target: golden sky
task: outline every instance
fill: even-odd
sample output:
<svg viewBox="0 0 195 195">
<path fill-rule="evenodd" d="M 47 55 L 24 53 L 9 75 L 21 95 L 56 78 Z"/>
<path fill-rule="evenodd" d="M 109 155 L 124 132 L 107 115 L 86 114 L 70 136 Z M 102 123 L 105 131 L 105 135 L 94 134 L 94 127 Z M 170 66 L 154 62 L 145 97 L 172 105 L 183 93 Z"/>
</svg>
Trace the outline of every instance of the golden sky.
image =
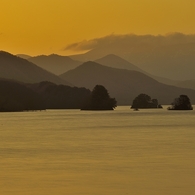
<svg viewBox="0 0 195 195">
<path fill-rule="evenodd" d="M 57 53 L 63 55 L 71 54 L 71 51 L 65 51 L 63 50 L 67 45 L 85 40 L 88 40 L 101 37 L 112 34 L 128 34 L 132 33 L 140 35 L 141 34 L 152 34 L 154 35 L 163 34 L 174 32 L 181 32 L 187 34 L 195 34 L 195 27 L 194 23 L 195 13 L 195 0 L 31 0 L 0 0 L 1 11 L 0 12 L 0 50 L 4 50 L 14 54 L 22 53 L 24 54 L 35 55 Z"/>
</svg>

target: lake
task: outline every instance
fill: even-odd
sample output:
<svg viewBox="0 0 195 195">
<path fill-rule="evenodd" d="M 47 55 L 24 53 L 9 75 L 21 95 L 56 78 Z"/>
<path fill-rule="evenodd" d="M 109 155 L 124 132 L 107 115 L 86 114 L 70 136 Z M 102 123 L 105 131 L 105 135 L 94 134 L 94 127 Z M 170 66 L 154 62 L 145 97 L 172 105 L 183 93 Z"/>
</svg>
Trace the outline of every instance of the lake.
<svg viewBox="0 0 195 195">
<path fill-rule="evenodd" d="M 0 195 L 195 195 L 195 111 L 167 111 L 165 105 L 163 109 L 142 109 L 139 111 L 130 110 L 128 106 L 119 106 L 113 111 L 91 111 L 69 110 L 51 110 L 36 112 L 0 113 Z"/>
</svg>

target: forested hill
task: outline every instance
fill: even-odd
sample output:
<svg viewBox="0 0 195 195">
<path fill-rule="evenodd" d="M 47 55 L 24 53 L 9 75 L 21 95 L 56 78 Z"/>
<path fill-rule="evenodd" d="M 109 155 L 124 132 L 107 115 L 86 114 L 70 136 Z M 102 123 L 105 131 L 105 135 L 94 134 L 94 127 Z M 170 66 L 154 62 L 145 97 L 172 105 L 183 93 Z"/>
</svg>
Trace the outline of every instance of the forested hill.
<svg viewBox="0 0 195 195">
<path fill-rule="evenodd" d="M 0 111 L 16 111 L 33 110 L 56 109 L 80 109 L 90 94 L 90 90 L 84 88 L 80 88 L 72 87 L 61 85 L 57 85 L 53 83 L 47 82 L 43 82 L 35 84 L 25 84 L 3 79 L 0 79 Z"/>
<path fill-rule="evenodd" d="M 33 110 L 41 110 L 46 108 L 42 105 L 43 100 L 41 96 L 37 93 L 36 93 L 32 90 L 23 84 L 21 83 L 1 79 L 0 82 L 0 111 L 14 111 Z"/>
<path fill-rule="evenodd" d="M 61 85 L 57 85 L 53 83 L 49 82 L 40 82 L 42 83 L 32 84 L 28 85 L 28 87 L 41 96 L 44 101 L 43 105 L 44 105 L 45 108 L 50 109 L 80 109 L 83 105 L 83 104 L 91 93 L 91 91 L 85 88 L 72 87 L 68 86 Z"/>
</svg>

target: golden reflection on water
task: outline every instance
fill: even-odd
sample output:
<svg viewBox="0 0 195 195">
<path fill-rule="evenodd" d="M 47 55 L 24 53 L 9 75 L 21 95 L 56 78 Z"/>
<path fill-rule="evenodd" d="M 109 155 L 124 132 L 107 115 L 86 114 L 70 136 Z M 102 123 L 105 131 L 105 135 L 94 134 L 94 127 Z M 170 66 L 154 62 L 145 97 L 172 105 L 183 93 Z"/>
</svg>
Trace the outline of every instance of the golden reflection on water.
<svg viewBox="0 0 195 195">
<path fill-rule="evenodd" d="M 195 195 L 195 133 L 194 128 L 195 124 L 194 115 L 195 111 L 187 112 L 170 112 L 165 109 L 161 110 L 142 110 L 138 112 L 134 112 L 126 107 L 120 107 L 112 112 L 89 112 L 74 110 L 57 110 L 42 112 L 4 113 L 0 113 L 0 195 L 70 195 L 183 195 Z"/>
</svg>

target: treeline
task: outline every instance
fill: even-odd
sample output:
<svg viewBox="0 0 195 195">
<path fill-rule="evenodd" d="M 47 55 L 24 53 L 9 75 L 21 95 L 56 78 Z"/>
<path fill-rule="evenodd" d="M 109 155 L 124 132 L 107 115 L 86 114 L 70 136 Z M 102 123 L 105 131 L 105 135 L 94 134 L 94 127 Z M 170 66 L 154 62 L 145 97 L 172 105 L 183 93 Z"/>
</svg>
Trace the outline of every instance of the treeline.
<svg viewBox="0 0 195 195">
<path fill-rule="evenodd" d="M 0 83 L 0 111 L 6 112 L 7 111 L 13 111 L 32 110 L 41 110 L 45 108 L 42 105 L 42 100 L 39 94 L 38 94 L 34 92 L 29 88 L 22 84 L 15 82 L 5 80 L 1 80 Z"/>
<path fill-rule="evenodd" d="M 0 80 L 0 112 L 23 111 L 35 110 L 54 109 L 80 109 L 90 94 L 90 90 L 83 88 L 71 87 L 63 85 L 57 85 L 50 82 L 43 82 L 35 84 L 27 84 L 6 80 Z"/>
<path fill-rule="evenodd" d="M 70 109 L 93 110 L 113 110 L 117 106 L 117 102 L 115 98 L 111 98 L 107 90 L 104 86 L 100 85 L 96 85 L 92 91 L 88 89 L 84 88 L 72 87 L 63 85 L 59 85 L 46 81 L 34 84 L 26 84 L 3 79 L 0 79 L 0 112 L 25 111 L 34 110 L 57 109 Z M 137 109 L 140 108 L 162 108 L 157 99 L 152 99 L 149 95 L 145 94 L 140 94 L 133 100 L 131 108 Z M 193 110 L 190 100 L 187 95 L 180 95 L 180 97 L 175 99 L 169 108 L 169 110 Z"/>
<path fill-rule="evenodd" d="M 38 83 L 36 84 L 31 84 L 27 86 L 32 89 L 32 90 L 40 95 L 43 101 L 42 105 L 47 109 L 81 109 L 81 108 L 86 100 L 90 95 L 91 91 L 85 88 L 72 87 L 63 85 L 57 85 L 53 83 L 45 81 L 45 82 Z"/>
</svg>

